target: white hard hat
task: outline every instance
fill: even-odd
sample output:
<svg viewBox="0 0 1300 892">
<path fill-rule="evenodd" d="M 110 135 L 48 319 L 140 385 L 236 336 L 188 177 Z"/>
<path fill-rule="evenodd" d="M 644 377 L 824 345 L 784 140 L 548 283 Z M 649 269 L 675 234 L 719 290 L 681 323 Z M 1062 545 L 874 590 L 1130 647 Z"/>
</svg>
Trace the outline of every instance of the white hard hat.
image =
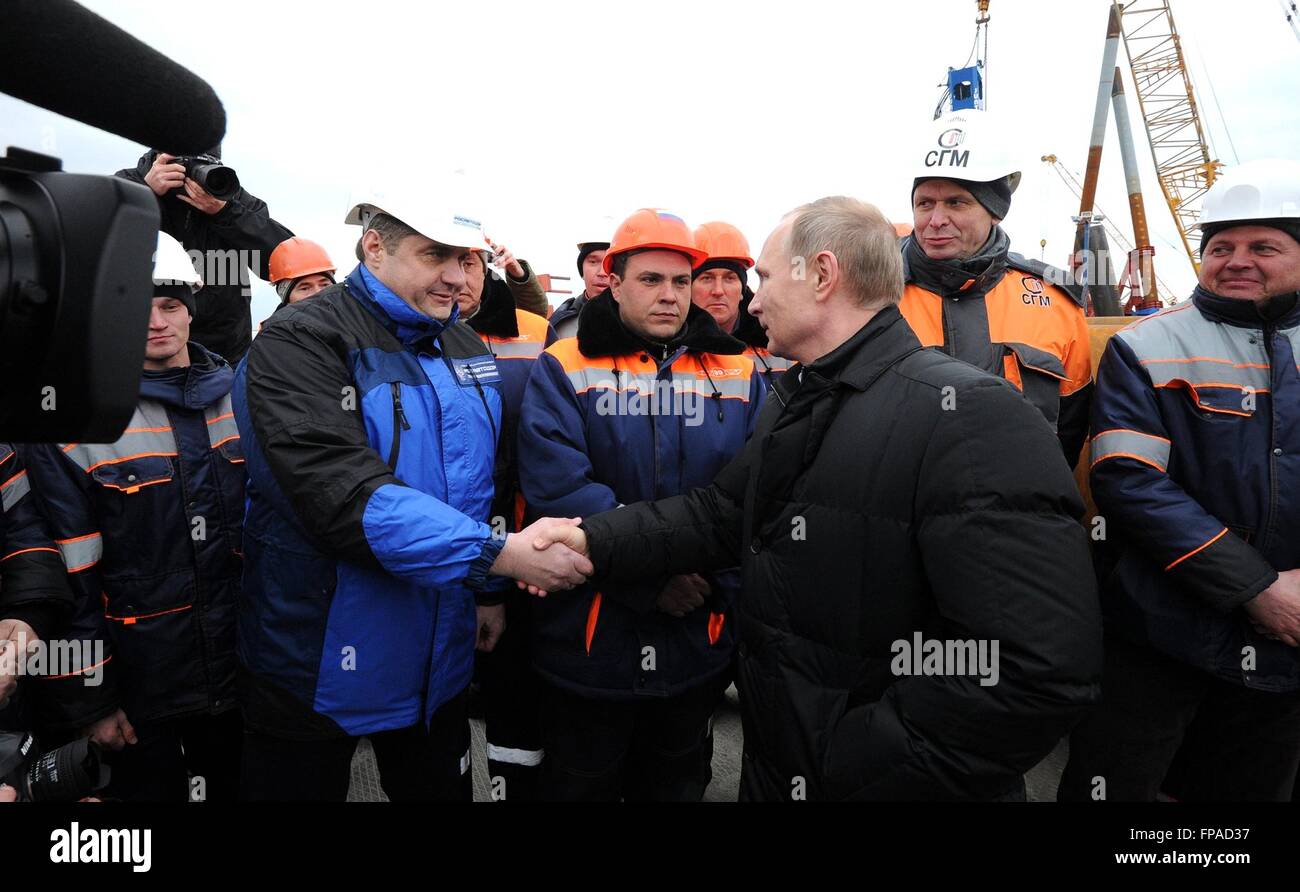
<svg viewBox="0 0 1300 892">
<path fill-rule="evenodd" d="M 1300 218 L 1300 162 L 1280 159 L 1261 159 L 1240 164 L 1223 172 L 1205 195 L 1198 224 L 1203 230 L 1207 227 L 1221 228 L 1219 224 L 1260 220 Z"/>
<path fill-rule="evenodd" d="M 484 235 L 481 220 L 452 195 L 454 189 L 439 195 L 408 187 L 366 190 L 365 197 L 350 209 L 344 220 L 345 224 L 366 226 L 374 215 L 381 213 L 395 218 L 429 239 L 447 246 L 490 251 L 492 247 Z"/>
<path fill-rule="evenodd" d="M 1018 186 L 1022 176 L 1016 154 L 1005 136 L 1008 130 L 986 112 L 975 110 L 954 111 L 932 122 L 927 128 L 918 148 L 913 176 L 914 180 L 938 178 L 985 182 L 1008 178 L 1012 193 Z"/>
<path fill-rule="evenodd" d="M 203 286 L 202 281 L 186 251 L 178 241 L 169 235 L 160 231 L 158 237 L 153 266 L 153 281 L 155 285 L 173 284 L 177 283 L 189 285 L 192 291 L 199 291 Z"/>
</svg>

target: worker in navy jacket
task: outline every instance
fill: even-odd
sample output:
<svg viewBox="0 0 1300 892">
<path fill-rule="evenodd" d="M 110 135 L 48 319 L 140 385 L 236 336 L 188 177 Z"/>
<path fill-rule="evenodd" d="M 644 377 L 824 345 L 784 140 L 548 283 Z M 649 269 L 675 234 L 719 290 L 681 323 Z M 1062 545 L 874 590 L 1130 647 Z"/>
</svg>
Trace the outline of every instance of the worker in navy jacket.
<svg viewBox="0 0 1300 892">
<path fill-rule="evenodd" d="M 630 502 L 679 494 L 704 485 L 739 452 L 752 429 L 766 389 L 741 343 L 720 330 L 707 312 L 691 304 L 691 267 L 705 259 L 682 220 L 662 212 L 642 209 L 621 225 L 604 259 L 611 287 L 586 305 L 579 317 L 577 337 L 558 340 L 539 359 L 525 395 L 519 441 L 520 480 L 528 510 L 537 515 L 584 517 Z M 540 784 L 543 799 L 698 801 L 710 779 L 711 714 L 729 680 L 736 631 L 729 615 L 740 584 L 735 570 L 705 576 L 690 574 L 640 581 L 639 586 L 598 590 L 589 586 L 534 602 L 534 663 L 543 678 L 543 741 L 546 753 Z"/>
<path fill-rule="evenodd" d="M 1199 284 L 1190 300 L 1135 323 L 1112 337 L 1101 362 L 1091 437 L 1091 487 L 1104 528 L 1101 577 L 1107 629 L 1103 703 L 1072 737 L 1070 762 L 1061 785 L 1061 798 L 1152 800 L 1160 790 L 1187 800 L 1289 800 L 1300 760 L 1300 402 L 1300 163 L 1259 161 L 1226 172 L 1205 199 Z"/>
</svg>

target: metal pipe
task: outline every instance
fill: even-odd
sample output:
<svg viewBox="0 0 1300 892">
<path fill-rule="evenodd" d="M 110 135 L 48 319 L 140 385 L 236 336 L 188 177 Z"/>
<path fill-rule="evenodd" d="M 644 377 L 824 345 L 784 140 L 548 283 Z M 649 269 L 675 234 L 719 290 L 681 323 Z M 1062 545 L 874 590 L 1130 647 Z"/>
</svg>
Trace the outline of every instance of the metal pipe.
<svg viewBox="0 0 1300 892">
<path fill-rule="evenodd" d="M 1113 3 L 1109 15 L 1101 71 L 1094 110 L 1094 117 L 1079 213 L 1083 215 L 1092 211 L 1094 203 L 1105 136 L 1116 62 L 1121 35 L 1119 6 Z M 1076 244 L 1080 243 L 1081 239 L 1077 239 Z"/>
<path fill-rule="evenodd" d="M 1120 70 L 1115 68 L 1112 100 L 1133 225 L 1135 248 L 1130 258 L 1129 267 L 1135 274 L 1129 280 L 1138 307 L 1145 309 L 1160 305 L 1156 294 L 1153 261 L 1154 250 L 1151 245 L 1140 182 L 1140 176 L 1130 120 Z"/>
</svg>

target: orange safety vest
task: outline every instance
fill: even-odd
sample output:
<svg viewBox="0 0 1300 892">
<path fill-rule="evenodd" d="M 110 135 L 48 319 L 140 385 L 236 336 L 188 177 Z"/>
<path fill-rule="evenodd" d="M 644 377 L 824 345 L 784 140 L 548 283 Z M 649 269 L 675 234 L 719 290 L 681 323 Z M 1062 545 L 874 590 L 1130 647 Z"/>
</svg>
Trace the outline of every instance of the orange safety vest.
<svg viewBox="0 0 1300 892">
<path fill-rule="evenodd" d="M 519 334 L 514 337 L 502 337 L 480 333 L 480 338 L 489 348 L 497 360 L 508 359 L 536 359 L 545 348 L 547 335 L 548 323 L 547 319 L 537 314 L 525 310 L 515 309 Z"/>
<path fill-rule="evenodd" d="M 1084 310 L 1063 290 L 1023 270 L 1008 268 L 1001 280 L 982 297 L 987 319 L 989 344 L 1003 346 L 1001 375 L 1016 387 L 1055 425 L 1060 400 L 1088 385 L 1092 379 L 1090 340 Z M 944 300 L 961 301 L 960 295 L 946 299 L 915 284 L 906 285 L 899 309 L 924 347 L 939 347 L 952 354 L 945 335 Z"/>
</svg>

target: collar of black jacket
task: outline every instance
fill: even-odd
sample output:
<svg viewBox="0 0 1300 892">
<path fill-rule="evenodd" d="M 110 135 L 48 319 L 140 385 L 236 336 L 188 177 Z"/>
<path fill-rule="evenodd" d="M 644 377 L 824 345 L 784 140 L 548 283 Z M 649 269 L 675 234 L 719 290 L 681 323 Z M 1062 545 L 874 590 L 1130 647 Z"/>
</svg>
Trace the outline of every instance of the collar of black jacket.
<svg viewBox="0 0 1300 892">
<path fill-rule="evenodd" d="M 757 319 L 749 313 L 749 307 L 756 294 L 746 284 L 742 284 L 742 299 L 739 306 L 737 322 L 731 334 L 750 347 L 767 348 L 768 339 L 765 331 Z"/>
<path fill-rule="evenodd" d="M 485 282 L 483 296 L 478 311 L 466 322 L 480 335 L 502 338 L 515 338 L 519 333 L 515 298 L 507 283 L 488 272 Z"/>
<path fill-rule="evenodd" d="M 829 353 L 797 371 L 779 376 L 773 386 L 782 390 L 786 400 L 803 388 L 824 389 L 840 383 L 860 391 L 866 390 L 879 376 L 905 356 L 922 348 L 920 342 L 905 321 L 896 305 L 890 305 L 880 311 L 852 336 Z"/>
<path fill-rule="evenodd" d="M 647 351 L 661 360 L 681 348 L 691 351 L 735 356 L 744 352 L 745 344 L 722 331 L 708 313 L 693 304 L 689 306 L 685 325 L 668 344 L 656 344 L 640 337 L 629 331 L 620 320 L 617 304 L 609 290 L 607 289 L 584 306 L 579 317 L 577 337 L 580 352 L 586 357 L 615 356 Z"/>
<path fill-rule="evenodd" d="M 1009 238 L 999 225 L 995 225 L 985 243 L 975 255 L 965 260 L 934 260 L 928 257 L 912 235 L 903 242 L 905 280 L 943 297 L 959 297 L 966 299 L 983 296 L 1001 280 L 1007 268 L 1007 258 L 1010 246 Z"/>
<path fill-rule="evenodd" d="M 225 360 L 194 342 L 187 345 L 191 362 L 189 366 L 159 370 L 146 370 L 141 374 L 140 397 L 156 400 L 181 409 L 200 410 L 218 401 L 231 390 L 234 380 L 234 372 Z"/>
<path fill-rule="evenodd" d="M 1300 325 L 1300 291 L 1276 295 L 1264 303 L 1258 303 L 1253 300 L 1226 298 L 1198 285 L 1193 292 L 1193 301 L 1202 314 L 1212 320 L 1242 327 L 1260 328 L 1266 325 L 1285 329 Z"/>
</svg>

